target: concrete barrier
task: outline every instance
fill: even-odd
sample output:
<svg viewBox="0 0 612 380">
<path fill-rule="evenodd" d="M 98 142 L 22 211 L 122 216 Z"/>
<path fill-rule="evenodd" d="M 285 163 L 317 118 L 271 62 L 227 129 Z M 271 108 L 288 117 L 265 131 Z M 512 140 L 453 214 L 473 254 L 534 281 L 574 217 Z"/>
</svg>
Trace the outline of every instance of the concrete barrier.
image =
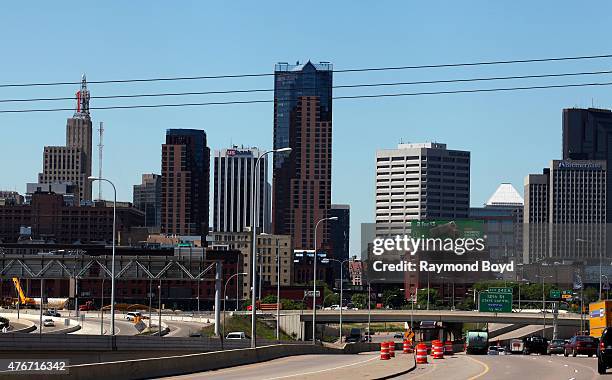
<svg viewBox="0 0 612 380">
<path fill-rule="evenodd" d="M 20 320 L 19 323 L 22 324 L 26 325 L 26 327 L 18 329 L 12 329 L 7 332 L 8 333 L 28 333 L 33 331 L 37 329 L 36 325 L 31 321 L 24 320 Z"/>
<path fill-rule="evenodd" d="M 352 354 L 371 350 L 380 345 L 369 343 L 345 345 L 341 348 L 308 344 L 282 344 L 260 347 L 256 349 L 240 349 L 203 353 L 131 360 L 75 365 L 69 366 L 69 374 L 63 375 L 62 379 L 76 379 L 81 380 L 98 379 L 103 372 L 105 378 L 111 378 L 115 380 L 125 380 L 149 378 L 178 375 L 219 369 L 267 361 L 289 356 L 313 354 Z M 30 375 L 27 379 L 48 379 L 50 375 Z M 0 374 L 0 379 L 9 379 L 9 375 Z"/>
</svg>

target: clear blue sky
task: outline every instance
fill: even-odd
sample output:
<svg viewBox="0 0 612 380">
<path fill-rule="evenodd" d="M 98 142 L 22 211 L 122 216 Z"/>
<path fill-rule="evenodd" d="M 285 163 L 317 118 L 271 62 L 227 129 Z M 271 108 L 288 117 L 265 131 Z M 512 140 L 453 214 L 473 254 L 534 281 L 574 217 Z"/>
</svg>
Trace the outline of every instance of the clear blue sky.
<svg viewBox="0 0 612 380">
<path fill-rule="evenodd" d="M 90 80 L 125 78 L 271 72 L 276 61 L 332 61 L 337 69 L 385 66 L 599 54 L 611 53 L 609 17 L 612 3 L 603 0 L 585 3 L 569 1 L 456 2 L 370 2 L 328 1 L 296 2 L 176 2 L 171 6 L 166 2 L 40 2 L 21 7 L 15 3 L 5 3 L 0 14 L 0 83 L 51 81 L 78 81 L 84 71 Z M 512 182 L 521 193 L 524 175 L 538 171 L 561 154 L 561 110 L 565 107 L 612 107 L 612 86 L 505 93 L 452 95 L 362 100 L 338 100 L 334 103 L 333 164 L 333 203 L 350 203 L 352 216 L 351 252 L 359 252 L 359 223 L 373 221 L 374 150 L 393 147 L 400 141 L 437 141 L 472 152 L 471 205 L 480 206 L 501 182 Z M 120 200 L 131 200 L 133 184 L 139 183 L 142 172 L 160 172 L 160 149 L 166 128 L 201 128 L 207 132 L 211 149 L 228 147 L 231 143 L 271 147 L 273 109 L 271 104 L 231 106 L 93 111 L 94 122 L 105 121 L 105 176 L 117 181 Z M 43 145 L 64 145 L 65 120 L 72 112 L 0 114 L 1 139 L 0 144 L 0 188 L 24 192 L 26 182 L 35 182 L 41 168 Z M 610 69 L 612 60 L 357 74 L 335 74 L 335 84 L 401 81 Z M 143 92 L 257 88 L 272 88 L 272 78 L 266 78 L 127 85 L 90 85 L 92 95 L 126 94 Z M 413 86 L 394 89 L 337 90 L 334 95 L 535 84 L 612 81 L 612 75 L 596 77 L 430 86 Z M 20 97 L 71 96 L 77 89 L 71 86 L 0 89 L 0 99 Z M 96 100 L 91 106 L 167 102 L 270 98 L 266 93 L 247 96 L 210 96 L 157 100 Z M 39 104 L 35 106 L 72 107 L 71 101 Z M 19 104 L 0 104 L 0 109 L 15 109 Z"/>
</svg>

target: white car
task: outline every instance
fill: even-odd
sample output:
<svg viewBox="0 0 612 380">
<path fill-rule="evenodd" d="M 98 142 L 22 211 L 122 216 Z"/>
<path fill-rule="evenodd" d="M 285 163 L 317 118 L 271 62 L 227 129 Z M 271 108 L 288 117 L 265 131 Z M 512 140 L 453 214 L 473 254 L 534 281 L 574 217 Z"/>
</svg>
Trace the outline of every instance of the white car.
<svg viewBox="0 0 612 380">
<path fill-rule="evenodd" d="M 132 321 L 137 317 L 142 318 L 142 316 L 140 312 L 128 312 L 125 317 L 128 321 Z"/>
<path fill-rule="evenodd" d="M 52 319 L 48 318 L 43 320 L 43 326 L 46 327 L 54 327 L 54 321 Z"/>
<path fill-rule="evenodd" d="M 231 332 L 227 334 L 226 339 L 227 340 L 242 340 L 247 339 L 246 336 L 247 335 L 243 332 Z"/>
</svg>

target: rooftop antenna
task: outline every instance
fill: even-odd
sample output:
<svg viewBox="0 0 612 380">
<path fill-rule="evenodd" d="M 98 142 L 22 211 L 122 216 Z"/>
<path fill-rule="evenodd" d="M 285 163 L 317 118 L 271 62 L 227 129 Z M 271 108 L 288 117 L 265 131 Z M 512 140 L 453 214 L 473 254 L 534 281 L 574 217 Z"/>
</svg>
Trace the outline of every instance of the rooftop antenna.
<svg viewBox="0 0 612 380">
<path fill-rule="evenodd" d="M 98 162 L 99 166 L 98 178 L 103 178 L 102 175 L 102 170 L 103 164 L 102 166 L 103 158 L 103 137 L 104 129 L 103 122 L 101 122 L 100 121 L 98 130 L 99 134 L 98 154 L 99 154 Z M 102 200 L 102 181 L 98 181 L 98 200 Z"/>
</svg>

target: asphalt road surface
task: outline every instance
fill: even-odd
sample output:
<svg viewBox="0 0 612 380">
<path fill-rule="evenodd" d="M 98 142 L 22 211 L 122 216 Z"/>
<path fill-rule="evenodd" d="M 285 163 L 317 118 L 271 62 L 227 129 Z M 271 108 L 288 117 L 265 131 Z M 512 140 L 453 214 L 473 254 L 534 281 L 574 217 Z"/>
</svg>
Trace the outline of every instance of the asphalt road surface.
<svg viewBox="0 0 612 380">
<path fill-rule="evenodd" d="M 199 379 L 216 380 L 263 380 L 298 379 L 302 377 L 314 377 L 324 379 L 340 379 L 342 371 L 367 365 L 379 359 L 379 352 L 354 355 L 304 355 L 288 357 L 260 363 L 213 371 L 199 373 L 168 378 L 175 380 Z"/>
<path fill-rule="evenodd" d="M 467 379 L 492 380 L 527 380 L 531 379 L 544 380 L 577 380 L 612 379 L 612 370 L 609 376 L 597 375 L 596 359 L 586 357 L 566 358 L 561 355 L 546 356 L 532 355 L 525 356 L 521 355 L 479 356 L 459 354 L 440 360 L 433 361 L 430 356 L 428 365 L 418 365 L 416 370 L 406 375 L 397 378 L 400 379 L 436 379 L 463 380 Z"/>
</svg>

